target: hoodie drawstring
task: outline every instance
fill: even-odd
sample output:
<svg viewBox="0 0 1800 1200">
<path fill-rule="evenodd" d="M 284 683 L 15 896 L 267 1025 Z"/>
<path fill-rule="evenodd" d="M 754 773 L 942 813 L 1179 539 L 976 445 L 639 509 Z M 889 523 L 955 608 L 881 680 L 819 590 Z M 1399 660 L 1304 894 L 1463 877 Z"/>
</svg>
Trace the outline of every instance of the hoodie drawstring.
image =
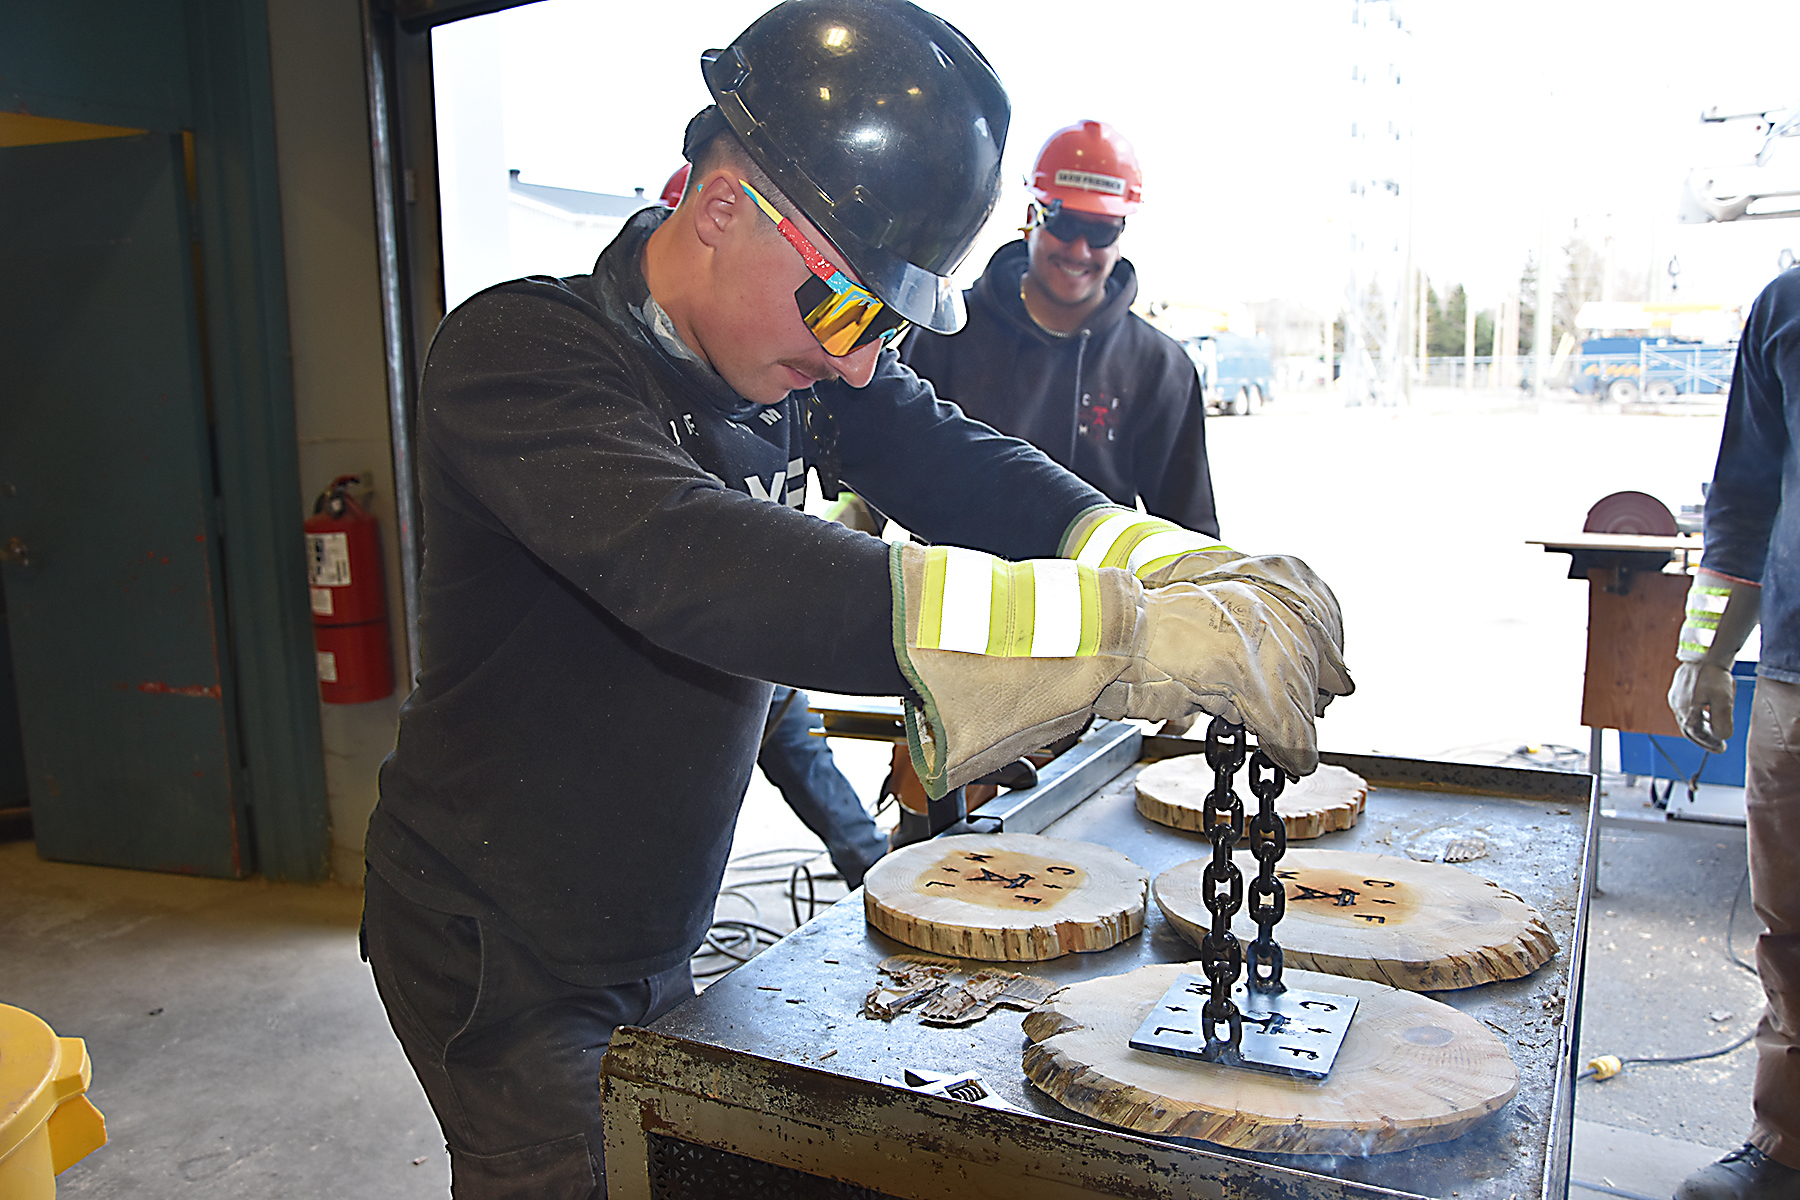
<svg viewBox="0 0 1800 1200">
<path fill-rule="evenodd" d="M 1071 425 L 1071 438 L 1068 455 L 1069 470 L 1074 470 L 1076 448 L 1078 444 L 1081 421 L 1082 375 L 1086 347 L 1091 333 L 1091 329 L 1083 327 L 1079 332 L 1079 338 L 1073 396 L 1073 419 Z"/>
</svg>

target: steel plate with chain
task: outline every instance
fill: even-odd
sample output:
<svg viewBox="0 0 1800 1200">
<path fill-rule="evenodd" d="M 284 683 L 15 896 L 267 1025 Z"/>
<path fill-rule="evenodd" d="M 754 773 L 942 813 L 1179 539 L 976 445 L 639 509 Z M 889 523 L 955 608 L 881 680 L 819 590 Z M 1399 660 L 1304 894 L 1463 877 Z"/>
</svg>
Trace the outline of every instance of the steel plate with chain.
<svg viewBox="0 0 1800 1200">
<path fill-rule="evenodd" d="M 1282 981 L 1283 956 L 1273 932 L 1285 913 L 1286 893 L 1275 869 L 1286 850 L 1286 827 L 1275 810 L 1286 776 L 1259 748 L 1251 753 L 1245 728 L 1215 717 L 1205 736 L 1205 755 L 1215 780 L 1204 804 L 1212 855 L 1202 874 L 1202 900 L 1211 917 L 1211 928 L 1200 941 L 1203 978 L 1185 973 L 1171 986 L 1130 1040 L 1133 1049 L 1267 1071 L 1323 1078 L 1330 1072 L 1358 1003 L 1353 997 L 1328 993 L 1289 992 Z M 1258 929 L 1247 950 L 1230 927 L 1244 900 L 1244 880 L 1231 855 L 1245 832 L 1259 871 L 1248 887 L 1248 912 Z M 1243 801 L 1234 788 L 1235 775 L 1249 761 L 1249 786 L 1259 803 L 1257 815 L 1246 824 Z M 1238 983 L 1239 970 L 1247 966 L 1247 982 Z"/>
</svg>

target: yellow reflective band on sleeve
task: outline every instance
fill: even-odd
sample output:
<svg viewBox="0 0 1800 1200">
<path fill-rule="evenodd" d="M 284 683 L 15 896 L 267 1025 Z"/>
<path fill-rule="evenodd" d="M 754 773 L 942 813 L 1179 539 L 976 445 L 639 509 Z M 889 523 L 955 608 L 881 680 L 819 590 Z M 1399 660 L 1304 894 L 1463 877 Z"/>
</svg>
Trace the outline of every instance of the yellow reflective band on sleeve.
<svg viewBox="0 0 1800 1200">
<path fill-rule="evenodd" d="M 1121 509 L 1097 523 L 1071 557 L 1086 566 L 1124 568 L 1141 577 L 1185 554 L 1197 551 L 1229 549 L 1223 544 L 1164 520 Z"/>
<path fill-rule="evenodd" d="M 1696 584 L 1690 588 L 1687 599 L 1687 610 L 1690 616 L 1699 613 L 1722 614 L 1729 601 L 1731 592 L 1729 588 L 1706 586 Z"/>
<path fill-rule="evenodd" d="M 1098 650 L 1101 631 L 1101 610 L 1099 580 L 1094 568 L 1077 564 L 1080 599 L 1080 639 L 1076 653 L 1077 657 L 1094 656 Z"/>
<path fill-rule="evenodd" d="M 986 655 L 1003 657 L 1030 657 L 1035 617 L 1035 592 L 1033 572 L 1030 564 L 1009 562 L 996 558 L 992 566 L 988 634 Z"/>
<path fill-rule="evenodd" d="M 933 550 L 926 553 L 920 600 L 919 624 L 916 641 L 917 645 L 926 648 L 940 648 L 946 566 L 945 556 Z"/>
<path fill-rule="evenodd" d="M 1101 622 L 1099 581 L 1094 569 L 1066 560 L 1037 560 L 1015 564 L 974 550 L 953 547 L 932 547 L 925 552 L 917 647 L 997 657 L 1063 658 L 1095 655 L 1098 649 Z"/>
<path fill-rule="evenodd" d="M 1685 618 L 1678 642 L 1678 650 L 1691 653 L 1706 654 L 1716 641 L 1719 623 L 1731 597 L 1731 587 L 1700 583 L 1697 579 L 1690 589 L 1686 599 Z"/>
<path fill-rule="evenodd" d="M 1141 577 L 1188 553 L 1198 550 L 1225 549 L 1222 545 L 1178 527 L 1170 526 L 1164 529 L 1152 532 L 1143 537 L 1132 549 L 1125 564 L 1134 576 Z"/>
</svg>

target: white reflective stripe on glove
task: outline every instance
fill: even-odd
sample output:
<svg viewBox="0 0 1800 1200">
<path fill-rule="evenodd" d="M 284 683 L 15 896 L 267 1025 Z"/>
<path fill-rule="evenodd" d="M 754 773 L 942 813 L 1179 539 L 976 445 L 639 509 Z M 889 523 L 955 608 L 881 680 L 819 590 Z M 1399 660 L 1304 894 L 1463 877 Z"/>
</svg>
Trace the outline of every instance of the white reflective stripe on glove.
<svg viewBox="0 0 1800 1200">
<path fill-rule="evenodd" d="M 1116 506 L 1098 506 L 1081 513 L 1065 533 L 1059 556 L 1097 567 L 1125 568 L 1148 587 L 1172 581 L 1160 574 L 1182 560 L 1192 558 L 1197 569 L 1207 569 L 1245 556 L 1214 539 L 1159 518 Z"/>
<path fill-rule="evenodd" d="M 1685 617 L 1678 641 L 1677 657 L 1680 661 L 1667 699 L 1682 734 L 1712 753 L 1722 752 L 1734 729 L 1733 713 L 1735 686 L 1730 667 L 1760 617 L 1761 585 L 1704 571 L 1697 572 L 1688 594 Z"/>
<path fill-rule="evenodd" d="M 1313 698 L 1314 713 L 1321 716 L 1332 699 L 1355 691 L 1343 657 L 1344 628 L 1340 605 L 1328 585 L 1301 559 L 1283 555 L 1247 556 L 1213 539 L 1159 518 L 1120 507 L 1100 506 L 1080 514 L 1063 538 L 1063 555 L 1097 566 L 1117 566 L 1131 570 L 1145 586 L 1153 589 L 1177 582 L 1205 583 L 1238 580 L 1261 589 L 1288 606 L 1304 624 L 1311 639 L 1319 686 Z"/>
<path fill-rule="evenodd" d="M 906 700 L 906 725 L 914 769 L 932 798 L 1077 730 L 1087 719 L 1096 696 L 1126 669 L 1139 634 L 1143 589 L 1126 571 L 1096 568 L 1061 559 L 1012 563 L 984 553 L 952 547 L 922 547 L 902 541 L 891 550 L 896 660 L 920 701 Z"/>
<path fill-rule="evenodd" d="M 920 700 L 907 703 L 907 733 L 916 771 L 933 797 L 1077 729 L 1092 709 L 1103 716 L 1160 720 L 1204 711 L 1247 724 L 1277 762 L 1294 774 L 1310 773 L 1317 763 L 1310 699 L 1316 691 L 1316 664 L 1305 628 L 1287 607 L 1250 584 L 1228 580 L 1147 591 L 1126 571 L 1057 559 L 1012 563 L 975 551 L 897 543 L 892 552 L 896 659 Z"/>
</svg>

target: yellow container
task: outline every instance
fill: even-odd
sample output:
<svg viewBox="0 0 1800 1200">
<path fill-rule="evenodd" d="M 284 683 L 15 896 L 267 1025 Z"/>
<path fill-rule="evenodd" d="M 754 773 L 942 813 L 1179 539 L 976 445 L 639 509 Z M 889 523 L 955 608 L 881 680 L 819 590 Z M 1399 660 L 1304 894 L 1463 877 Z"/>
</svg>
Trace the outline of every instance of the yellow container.
<svg viewBox="0 0 1800 1200">
<path fill-rule="evenodd" d="M 46 1023 L 28 1011 L 0 1003 L 0 1200 L 53 1200 L 56 1191 L 54 1176 L 107 1142 L 104 1118 L 85 1095 L 91 1079 L 91 1065 L 82 1038 L 58 1037 Z"/>
</svg>

